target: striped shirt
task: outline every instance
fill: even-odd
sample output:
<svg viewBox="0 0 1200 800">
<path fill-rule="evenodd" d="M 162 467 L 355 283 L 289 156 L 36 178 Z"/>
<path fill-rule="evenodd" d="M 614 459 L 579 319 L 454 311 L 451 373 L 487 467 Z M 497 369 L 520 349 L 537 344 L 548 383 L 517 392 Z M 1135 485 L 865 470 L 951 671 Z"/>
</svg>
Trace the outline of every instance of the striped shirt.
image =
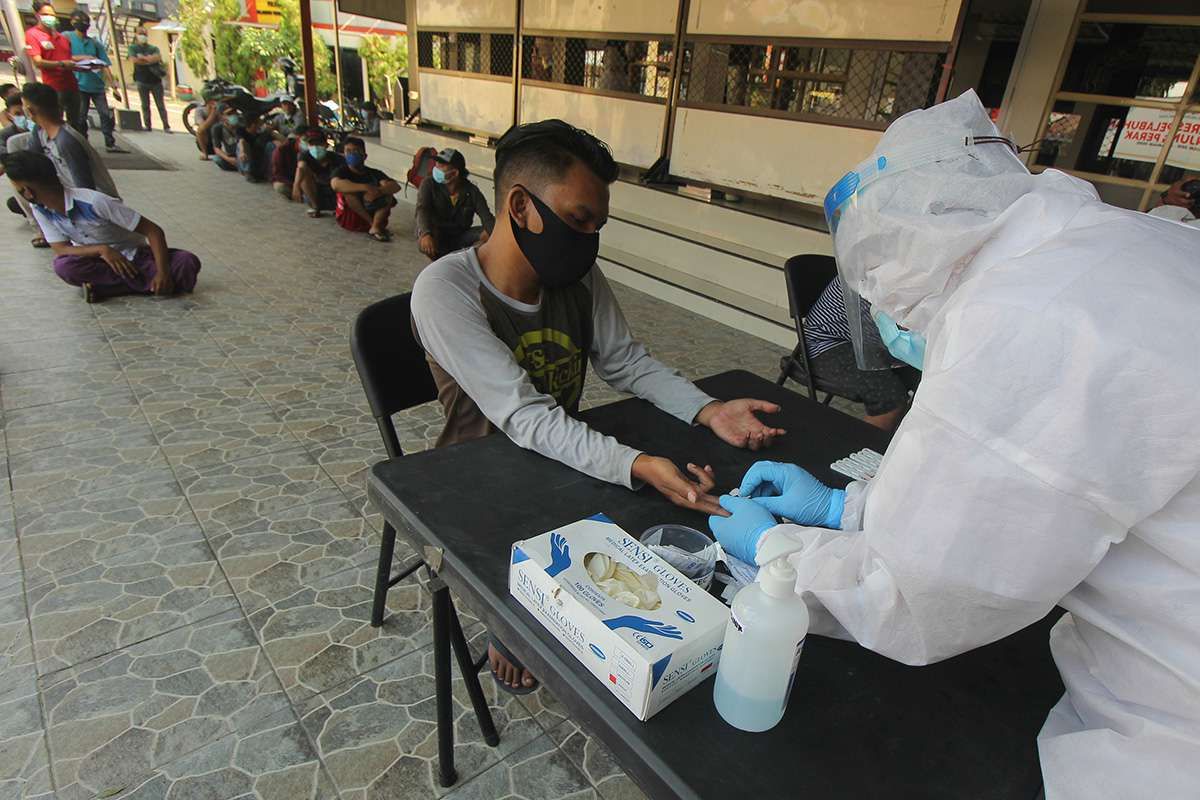
<svg viewBox="0 0 1200 800">
<path fill-rule="evenodd" d="M 805 315 L 803 326 L 809 358 L 813 358 L 837 346 L 851 341 L 851 337 L 840 279 L 834 277 Z"/>
</svg>

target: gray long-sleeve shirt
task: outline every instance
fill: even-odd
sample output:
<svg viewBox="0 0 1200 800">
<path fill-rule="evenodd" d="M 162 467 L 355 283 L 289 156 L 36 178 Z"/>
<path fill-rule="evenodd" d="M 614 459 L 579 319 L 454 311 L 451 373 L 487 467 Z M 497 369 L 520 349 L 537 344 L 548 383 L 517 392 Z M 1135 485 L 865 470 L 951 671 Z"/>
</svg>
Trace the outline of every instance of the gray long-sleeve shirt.
<svg viewBox="0 0 1200 800">
<path fill-rule="evenodd" d="M 600 378 L 617 390 L 632 393 L 689 424 L 712 399 L 679 374 L 651 357 L 645 347 L 635 340 L 604 276 L 596 267 L 578 284 L 557 290 L 544 289 L 539 304 L 525 304 L 504 295 L 487 280 L 473 248 L 449 254 L 425 268 L 414 285 L 412 305 L 414 327 L 428 356 L 448 422 L 439 445 L 475 438 L 498 428 L 520 445 L 597 478 L 632 488 L 631 467 L 640 452 L 596 431 L 573 416 L 578 409 L 588 360 Z"/>
</svg>

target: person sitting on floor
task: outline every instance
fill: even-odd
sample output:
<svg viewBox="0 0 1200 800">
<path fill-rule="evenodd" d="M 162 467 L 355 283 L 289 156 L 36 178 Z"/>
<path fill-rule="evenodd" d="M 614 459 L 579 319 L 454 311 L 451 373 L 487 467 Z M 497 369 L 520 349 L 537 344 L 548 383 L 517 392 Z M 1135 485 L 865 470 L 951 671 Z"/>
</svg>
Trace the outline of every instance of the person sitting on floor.
<svg viewBox="0 0 1200 800">
<path fill-rule="evenodd" d="M 0 102 L 6 102 L 13 97 L 19 97 L 21 93 L 20 87 L 12 83 L 4 83 L 0 85 Z M 8 125 L 12 124 L 13 120 L 7 110 L 0 110 L 0 127 L 4 127 Z"/>
<path fill-rule="evenodd" d="M 270 176 L 274 190 L 284 197 L 294 202 L 302 202 L 302 190 L 296 179 L 299 155 L 304 144 L 304 136 L 308 131 L 307 125 L 298 129 L 285 140 L 277 144 L 271 154 Z"/>
<path fill-rule="evenodd" d="M 402 189 L 399 183 L 381 171 L 364 165 L 367 155 L 364 141 L 357 137 L 349 137 L 344 140 L 343 153 L 344 164 L 333 173 L 330 187 L 341 196 L 336 219 L 341 227 L 355 231 L 366 231 L 371 238 L 384 242 L 392 240 L 388 226 L 391 210 L 398 204 L 394 195 Z"/>
<path fill-rule="evenodd" d="M 23 102 L 19 92 L 8 97 L 5 101 L 5 112 L 8 123 L 0 129 L 0 154 L 5 153 L 8 140 L 13 137 L 28 132 L 32 129 L 32 122 L 24 115 Z"/>
<path fill-rule="evenodd" d="M 495 219 L 483 194 L 475 184 L 468 179 L 469 174 L 462 153 L 455 149 L 447 148 L 437 153 L 430 180 L 422 181 L 418 194 L 416 209 L 416 232 L 420 251 L 432 260 L 450 253 L 486 241 L 491 233 Z M 473 226 L 476 215 L 481 220 L 481 226 Z"/>
<path fill-rule="evenodd" d="M 56 255 L 53 266 L 55 273 L 69 284 L 82 287 L 86 301 L 90 303 L 123 294 L 151 294 L 163 295 L 193 291 L 201 265 L 199 259 L 190 252 L 169 248 L 163 230 L 157 224 L 126 206 L 119 200 L 91 189 L 63 186 L 51 160 L 41 154 L 26 151 L 0 156 L 6 172 L 15 189 L 31 204 L 38 223 Z"/>
<path fill-rule="evenodd" d="M 294 100 L 286 99 L 280 102 L 279 113 L 274 115 L 271 121 L 271 127 L 282 136 L 290 136 L 308 127 L 304 113 L 300 111 Z"/>
<path fill-rule="evenodd" d="M 920 371 L 908 365 L 898 364 L 891 369 L 861 370 L 857 366 L 840 280 L 834 277 L 808 311 L 804 320 L 804 330 L 813 381 L 822 389 L 863 403 L 866 411 L 865 421 L 887 432 L 895 431 L 909 407 L 911 391 L 915 391 L 920 381 Z M 875 326 L 867 315 L 863 325 Z"/>
<path fill-rule="evenodd" d="M 193 120 L 195 127 L 195 141 L 201 160 L 207 160 L 214 154 L 211 139 L 214 127 L 221 123 L 225 105 L 211 98 L 205 100 L 204 105 L 197 106 L 193 112 Z"/>
<path fill-rule="evenodd" d="M 267 178 L 275 135 L 274 131 L 267 127 L 261 117 L 253 117 L 245 120 L 245 125 L 238 130 L 237 158 L 238 170 L 249 182 L 261 182 Z"/>
<path fill-rule="evenodd" d="M 242 116 L 235 108 L 229 107 L 221 115 L 221 120 L 210 129 L 210 139 L 212 150 L 212 159 L 221 170 L 228 171 L 240 171 L 238 159 L 238 149 L 241 139 Z"/>
<path fill-rule="evenodd" d="M 311 128 L 305 136 L 303 149 L 297 165 L 296 179 L 301 189 L 302 197 L 309 207 L 307 213 L 310 218 L 321 217 L 323 211 L 333 211 L 336 206 L 336 195 L 330 184 L 334 173 L 342 164 L 342 158 L 329 148 L 327 136 L 320 128 Z"/>
<path fill-rule="evenodd" d="M 36 125 L 28 148 L 30 152 L 41 153 L 50 158 L 63 184 L 71 188 L 93 189 L 115 198 L 119 196 L 115 183 L 99 155 L 89 143 L 84 135 L 65 123 L 57 92 L 45 84 L 29 82 L 22 89 L 25 114 Z"/>
<path fill-rule="evenodd" d="M 608 219 L 609 187 L 619 170 L 606 146 L 599 139 L 558 119 L 512 127 L 496 144 L 495 199 L 503 219 L 485 244 L 451 253 L 426 267 L 416 279 L 411 302 L 414 330 L 425 351 L 447 419 L 437 446 L 483 437 L 501 429 L 514 442 L 593 477 L 630 488 L 646 482 L 678 506 L 725 516 L 712 491 L 716 484 L 711 469 L 688 464 L 689 478 L 670 459 L 640 452 L 594 430 L 577 418 L 589 360 L 599 377 L 615 389 L 640 396 L 688 425 L 704 426 L 730 445 L 758 450 L 785 432 L 763 424 L 754 412 L 776 413 L 779 406 L 750 398 L 721 402 L 705 394 L 674 370 L 655 360 L 634 337 L 602 272 L 595 267 L 600 230 Z M 533 690 L 534 678 L 493 640 L 488 653 L 499 688 L 520 693 Z"/>
</svg>

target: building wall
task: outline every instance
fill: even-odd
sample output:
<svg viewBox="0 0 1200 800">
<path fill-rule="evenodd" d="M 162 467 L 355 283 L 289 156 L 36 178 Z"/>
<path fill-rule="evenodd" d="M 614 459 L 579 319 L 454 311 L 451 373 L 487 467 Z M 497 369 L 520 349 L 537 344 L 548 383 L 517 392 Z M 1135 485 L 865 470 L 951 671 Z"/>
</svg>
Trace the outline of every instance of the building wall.
<svg viewBox="0 0 1200 800">
<path fill-rule="evenodd" d="M 591 0 L 581 3 L 570 0 L 525 0 L 524 7 L 525 28 L 531 30 L 591 31 L 620 33 L 661 34 L 674 34 L 677 4 L 671 0 Z"/>
<path fill-rule="evenodd" d="M 421 74 L 421 106 L 423 119 L 477 133 L 498 136 L 510 127 L 512 120 L 513 99 L 511 82 L 471 78 L 428 70 Z"/>
<path fill-rule="evenodd" d="M 800 37 L 910 41 L 947 41 L 952 37 L 962 0 L 804 0 L 722 0 L 721 2 L 699 1 L 691 3 L 687 30 L 692 33 L 770 37 Z"/>
<path fill-rule="evenodd" d="M 671 164 L 673 173 L 708 183 L 762 193 L 811 204 L 820 204 L 829 188 L 849 170 L 868 157 L 882 134 L 877 131 L 680 107 L 677 114 Z"/>
<path fill-rule="evenodd" d="M 649 167 L 660 155 L 661 149 L 665 109 L 663 105 L 644 101 L 581 93 L 538 86 L 524 86 L 521 97 L 521 121 L 534 121 L 550 118 L 561 118 L 591 132 L 606 142 L 619 162 L 645 168 Z"/>
<path fill-rule="evenodd" d="M 515 0 L 417 0 L 416 6 L 417 17 L 416 22 L 419 27 L 466 28 L 513 28 L 515 24 L 515 16 L 516 4 Z"/>
</svg>

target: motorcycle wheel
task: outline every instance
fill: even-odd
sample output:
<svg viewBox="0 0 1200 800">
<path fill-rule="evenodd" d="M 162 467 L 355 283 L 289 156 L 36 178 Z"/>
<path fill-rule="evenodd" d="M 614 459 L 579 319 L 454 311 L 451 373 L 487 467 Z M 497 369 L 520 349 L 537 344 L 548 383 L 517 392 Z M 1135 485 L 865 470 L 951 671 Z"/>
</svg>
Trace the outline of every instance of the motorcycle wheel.
<svg viewBox="0 0 1200 800">
<path fill-rule="evenodd" d="M 195 136 L 195 128 L 193 122 L 193 114 L 195 110 L 200 104 L 194 101 L 186 105 L 182 114 L 184 126 L 190 135 Z"/>
</svg>

